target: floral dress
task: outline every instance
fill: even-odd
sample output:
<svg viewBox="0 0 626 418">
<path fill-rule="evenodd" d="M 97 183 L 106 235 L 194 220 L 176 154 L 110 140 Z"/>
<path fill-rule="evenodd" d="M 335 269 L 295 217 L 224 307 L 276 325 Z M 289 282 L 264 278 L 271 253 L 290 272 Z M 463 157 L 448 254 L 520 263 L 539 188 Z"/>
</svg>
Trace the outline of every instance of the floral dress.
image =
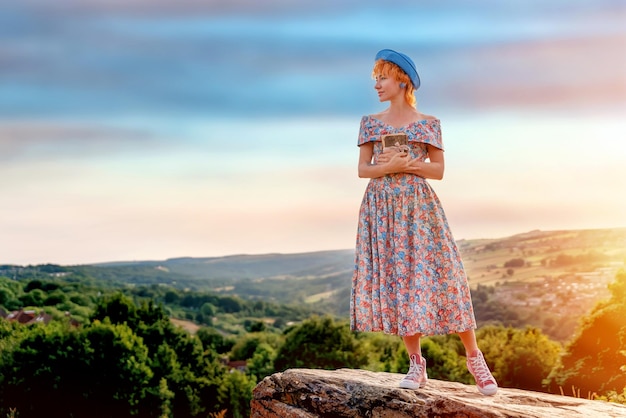
<svg viewBox="0 0 626 418">
<path fill-rule="evenodd" d="M 351 329 L 358 331 L 381 331 L 385 333 L 406 336 L 419 333 L 427 335 L 457 333 L 476 328 L 469 287 L 460 254 L 438 197 L 424 178 L 409 173 L 397 173 L 369 180 L 360 208 L 351 297 Z M 381 134 L 405 132 L 408 137 L 411 156 L 423 161 L 428 157 L 427 144 L 443 149 L 439 119 L 431 119 L 414 122 L 400 128 L 395 128 L 371 116 L 364 116 L 361 121 L 358 145 L 374 142 L 374 162 L 382 151 Z"/>
</svg>

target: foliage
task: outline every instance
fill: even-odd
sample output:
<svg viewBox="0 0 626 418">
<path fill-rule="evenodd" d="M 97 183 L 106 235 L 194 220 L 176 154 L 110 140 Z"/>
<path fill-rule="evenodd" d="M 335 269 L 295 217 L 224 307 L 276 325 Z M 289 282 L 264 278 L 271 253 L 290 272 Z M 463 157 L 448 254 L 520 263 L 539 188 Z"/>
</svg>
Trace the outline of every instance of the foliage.
<svg viewBox="0 0 626 418">
<path fill-rule="evenodd" d="M 227 416 L 234 418 L 245 418 L 250 416 L 249 404 L 252 398 L 252 391 L 257 383 L 252 379 L 250 379 L 245 373 L 234 370 L 223 376 L 222 382 L 218 390 L 218 400 L 227 410 Z"/>
<path fill-rule="evenodd" d="M 487 362 L 492 369 L 494 376 L 501 386 L 537 391 L 545 391 L 544 382 L 557 362 L 561 349 L 560 344 L 552 341 L 538 329 L 529 326 L 524 329 L 507 328 L 500 326 L 487 326 L 477 331 L 477 339 Z"/>
<path fill-rule="evenodd" d="M 600 400 L 617 403 L 626 405 L 626 387 L 619 393 L 616 391 L 608 391 L 605 395 L 595 396 L 595 399 Z"/>
<path fill-rule="evenodd" d="M 346 322 L 349 278 L 334 265 L 309 271 L 293 262 L 293 274 L 309 275 L 306 279 L 290 278 L 298 286 L 285 286 L 285 276 L 249 283 L 244 276 L 232 279 L 233 289 L 244 296 L 198 288 L 198 281 L 184 289 L 190 278 L 183 275 L 185 260 L 168 261 L 167 269 L 178 263 L 180 270 L 167 272 L 153 264 L 88 267 L 34 266 L 0 266 L 0 309 L 41 309 L 55 318 L 47 327 L 19 325 L 0 320 L 0 417 L 19 405 L 19 417 L 38 416 L 30 409 L 35 390 L 39 399 L 53 398 L 63 407 L 76 409 L 89 402 L 92 416 L 200 417 L 213 416 L 247 416 L 252 388 L 264 376 L 292 367 L 329 368 L 348 367 L 405 374 L 409 360 L 400 338 L 379 333 L 352 333 Z M 623 272 L 611 286 L 612 299 L 598 306 L 583 322 L 576 340 L 571 341 L 561 363 L 557 362 L 560 346 L 537 328 L 515 329 L 529 323 L 544 324 L 550 335 L 567 335 L 578 317 L 555 318 L 549 309 L 529 309 L 527 314 L 512 304 L 502 302 L 497 295 L 519 286 L 516 292 L 531 297 L 546 287 L 557 288 L 557 282 L 547 278 L 545 282 L 529 283 L 516 279 L 538 258 L 527 247 L 523 252 L 527 264 L 515 272 L 516 281 L 508 280 L 498 286 L 479 285 L 471 291 L 479 326 L 478 341 L 501 386 L 554 391 L 559 384 L 586 389 L 582 382 L 603 383 L 602 389 L 586 390 L 601 394 L 598 398 L 622 403 L 626 395 L 626 386 L 618 380 L 624 376 L 626 332 L 623 325 L 626 284 Z M 466 367 L 463 347 L 457 336 L 432 336 L 421 340 L 430 378 L 473 383 Z M 591 262 L 602 258 L 587 252 L 564 259 L 556 250 L 544 261 L 553 268 L 560 264 Z M 194 336 L 172 324 L 171 318 L 187 318 L 201 326 Z M 246 360 L 247 371 L 229 371 L 224 360 Z M 517 253 L 510 248 L 492 248 L 501 252 L 498 266 Z M 272 297 L 284 288 L 293 305 L 277 303 Z M 312 305 L 300 303 L 314 293 L 329 295 Z M 321 308 L 328 312 L 341 312 L 343 317 L 315 316 Z M 113 400 L 95 412 L 93 405 L 99 405 L 105 395 Z M 77 328 L 70 326 L 65 312 L 82 324 Z M 253 265 L 276 270 L 268 261 L 272 257 Z M 258 291 L 267 293 L 264 299 L 245 298 Z M 599 331 L 602 327 L 609 329 L 614 340 L 605 340 L 610 335 Z M 73 398 L 63 392 L 73 387 Z"/>
<path fill-rule="evenodd" d="M 0 266 L 0 272 L 10 273 L 13 278 L 0 276 L 0 309 L 11 310 L 40 308 L 57 317 L 67 314 L 82 323 L 89 321 L 94 309 L 98 308 L 98 302 L 115 294 L 123 295 L 136 304 L 144 300 L 151 300 L 164 306 L 164 310 L 169 316 L 188 319 L 202 325 L 208 325 L 229 333 L 239 334 L 267 329 L 266 323 L 276 320 L 277 326 L 282 327 L 289 321 L 298 321 L 308 317 L 313 311 L 305 305 L 285 305 L 259 300 L 249 301 L 230 295 L 221 296 L 214 293 L 189 291 L 166 285 L 133 286 L 117 281 L 112 277 L 98 282 L 85 272 L 91 270 L 85 267 L 66 267 L 59 277 L 42 272 L 41 266 L 31 266 L 24 268 L 9 266 Z M 134 321 L 132 307 L 117 304 L 108 309 L 122 309 L 118 312 L 95 312 L 96 317 L 108 315 L 114 317 L 125 317 L 127 321 Z M 44 266 L 42 270 L 52 270 L 55 266 Z"/>
<path fill-rule="evenodd" d="M 524 322 L 520 317 L 516 310 L 498 300 L 494 296 L 494 288 L 490 286 L 478 285 L 476 289 L 472 289 L 471 291 L 475 314 L 481 325 L 485 325 L 492 324 L 510 326 L 523 326 Z"/>
<path fill-rule="evenodd" d="M 239 338 L 230 351 L 230 360 L 244 360 L 252 358 L 257 349 L 261 344 L 265 344 L 275 350 L 281 345 L 282 341 L 280 336 L 276 334 L 267 332 L 248 333 Z"/>
<path fill-rule="evenodd" d="M 0 342 L 2 350 L 0 358 L 0 380 L 3 390 L 0 396 L 0 413 L 16 408 L 22 418 L 49 416 L 50 409 L 60 416 L 124 417 L 137 416 L 154 417 L 181 416 L 196 417 L 226 409 L 243 415 L 249 407 L 245 404 L 234 407 L 232 399 L 249 400 L 253 380 L 239 381 L 228 390 L 229 398 L 220 397 L 220 390 L 231 378 L 213 350 L 204 348 L 200 340 L 172 325 L 162 308 L 149 301 L 137 305 L 121 294 L 114 294 L 103 298 L 95 308 L 89 322 L 77 328 L 61 321 L 30 326 L 0 321 Z"/>
<path fill-rule="evenodd" d="M 526 263 L 526 261 L 522 258 L 516 258 L 509 260 L 504 263 L 504 267 L 506 268 L 511 267 L 524 267 Z"/>
<path fill-rule="evenodd" d="M 445 336 L 434 336 L 423 339 L 422 344 L 422 352 L 427 361 L 427 367 L 430 378 L 465 383 L 472 383 L 470 374 L 467 369 L 463 348 L 459 338 L 455 335 L 447 335 Z"/>
<path fill-rule="evenodd" d="M 626 271 L 622 270 L 617 274 L 616 279 L 609 287 L 611 298 L 598 304 L 583 320 L 579 329 L 579 333 L 567 345 L 559 365 L 550 376 L 551 384 L 567 388 L 574 387 L 583 394 L 589 394 L 622 393 L 626 387 L 626 373 L 624 373 L 624 351 L 626 351 L 626 288 Z"/>
<path fill-rule="evenodd" d="M 151 383 L 151 387 L 159 387 L 161 379 L 166 379 L 169 390 L 175 394 L 170 402 L 174 416 L 196 416 L 207 409 L 207 399 L 216 399 L 220 372 L 216 354 L 211 351 L 204 351 L 200 340 L 173 326 L 161 307 L 154 305 L 152 301 L 142 303 L 140 307 L 134 306 L 131 301 L 119 294 L 104 299 L 94 313 L 93 319 L 104 316 L 113 322 L 128 324 L 145 343 L 151 355 L 150 366 L 154 373 Z"/>
<path fill-rule="evenodd" d="M 276 356 L 276 349 L 267 343 L 260 343 L 255 349 L 255 350 L 248 362 L 248 370 L 251 376 L 252 376 L 258 381 L 271 374 L 275 371 L 274 364 L 274 360 Z"/>
<path fill-rule="evenodd" d="M 346 367 L 351 368 L 359 368 L 367 363 L 367 355 L 363 352 L 359 342 L 349 328 L 349 324 L 342 322 L 336 322 L 329 316 L 321 317 L 315 316 L 304 321 L 299 325 L 290 328 L 285 331 L 285 341 L 278 351 L 274 364 L 276 369 L 281 371 L 290 368 L 312 368 L 333 369 Z"/>
<path fill-rule="evenodd" d="M 406 364 L 398 364 L 398 359 L 407 355 L 401 339 L 397 337 L 388 335 L 381 333 L 372 333 L 362 332 L 355 335 L 359 341 L 363 352 L 367 353 L 368 361 L 364 368 L 372 371 L 397 372 L 406 372 L 405 368 Z"/>
<path fill-rule="evenodd" d="M 569 266 L 577 264 L 581 264 L 598 263 L 606 261 L 609 257 L 607 255 L 599 253 L 595 251 L 591 251 L 586 253 L 577 255 L 560 254 L 555 258 L 549 262 L 550 267 L 556 267 Z"/>
<path fill-rule="evenodd" d="M 235 343 L 233 339 L 226 338 L 225 336 L 214 328 L 210 327 L 203 326 L 196 331 L 196 336 L 202 343 L 205 349 L 209 349 L 214 351 L 219 354 L 223 354 L 229 352 Z"/>
<path fill-rule="evenodd" d="M 33 281 L 33 291 L 39 286 L 49 297 L 42 306 L 53 306 L 62 312 L 67 311 L 82 321 L 87 316 L 77 310 L 87 304 L 79 298 L 84 294 L 93 300 L 88 302 L 92 308 L 97 300 L 96 292 L 105 289 L 104 294 L 116 289 L 133 299 L 148 298 L 165 305 L 168 315 L 213 327 L 227 334 L 262 331 L 260 322 L 243 324 L 243 320 L 262 319 L 267 326 L 279 318 L 276 328 L 285 329 L 285 323 L 304 320 L 314 314 L 329 314 L 343 319 L 349 315 L 350 286 L 353 250 L 297 254 L 240 255 L 210 258 L 181 258 L 150 262 L 126 262 L 84 266 L 57 266 L 53 265 L 25 266 L 0 265 L 0 276 L 5 275 L 18 282 Z M 552 281 L 564 276 L 565 285 L 579 274 L 593 273 L 595 269 L 623 261 L 625 255 L 623 245 L 626 229 L 571 231 L 535 231 L 495 240 L 463 240 L 459 242 L 472 287 L 501 288 L 499 293 L 477 304 L 475 312 L 479 325 L 496 324 L 515 327 L 536 326 L 558 341 L 567 341 L 575 331 L 577 319 L 589 310 L 603 294 L 605 288 L 580 293 L 574 302 L 569 289 L 556 290 L 562 284 Z M 38 294 L 26 296 L 20 283 L 19 295 L 14 293 L 5 304 L 2 300 L 3 287 L 0 283 L 0 304 L 9 310 L 26 307 Z M 534 296 L 523 286 L 507 287 L 514 277 L 519 284 L 547 285 L 555 290 L 554 294 L 534 288 Z M 502 265 L 513 260 L 525 260 L 525 266 L 516 267 L 511 277 Z M 68 297 L 66 304 L 59 294 L 51 295 L 50 282 L 56 282 Z M 66 285 L 71 283 L 77 286 L 71 291 Z"/>
<path fill-rule="evenodd" d="M 138 337 L 126 326 L 97 323 L 81 329 L 68 329 L 66 325 L 57 323 L 46 326 L 33 326 L 20 342 L 0 364 L 0 374 L 3 378 L 2 405 L 16 407 L 22 418 L 46 416 L 51 409 L 66 415 L 86 416 L 95 409 L 103 416 L 130 416 L 145 397 L 144 387 L 152 375 L 147 363 L 147 350 Z"/>
</svg>

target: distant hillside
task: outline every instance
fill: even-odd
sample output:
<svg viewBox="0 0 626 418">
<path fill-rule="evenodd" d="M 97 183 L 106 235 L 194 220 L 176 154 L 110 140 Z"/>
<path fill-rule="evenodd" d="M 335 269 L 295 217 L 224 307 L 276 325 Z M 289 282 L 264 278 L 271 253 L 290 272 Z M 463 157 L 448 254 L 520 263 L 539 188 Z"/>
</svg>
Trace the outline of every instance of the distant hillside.
<svg viewBox="0 0 626 418">
<path fill-rule="evenodd" d="M 606 285 L 614 279 L 617 271 L 626 265 L 626 228 L 614 229 L 551 231 L 533 231 L 499 239 L 462 240 L 458 242 L 474 294 L 477 317 L 482 322 L 504 322 L 515 326 L 528 323 L 548 330 L 556 338 L 563 338 L 575 326 L 577 319 L 607 294 Z M 236 255 L 221 257 L 195 258 L 178 258 L 161 261 L 117 262 L 75 267 L 98 279 L 137 285 L 144 284 L 168 284 L 179 288 L 213 292 L 224 295 L 236 295 L 245 299 L 259 299 L 289 304 L 306 303 L 333 314 L 347 317 L 349 310 L 349 299 L 354 256 L 354 249 L 288 254 Z"/>
<path fill-rule="evenodd" d="M 553 338 L 562 341 L 570 338 L 582 315 L 586 313 L 600 300 L 608 296 L 607 284 L 615 280 L 617 271 L 626 267 L 626 228 L 616 229 L 556 231 L 535 231 L 495 240 L 479 240 L 459 242 L 472 288 L 476 316 L 479 322 L 499 322 L 514 326 L 532 325 L 540 328 Z"/>
<path fill-rule="evenodd" d="M 221 257 L 195 258 L 177 258 L 160 261 L 116 262 L 96 264 L 89 266 L 81 266 L 91 272 L 95 272 L 94 276 L 108 279 L 112 278 L 109 273 L 114 271 L 117 279 L 136 284 L 148 284 L 164 282 L 192 287 L 198 289 L 220 291 L 220 288 L 233 286 L 243 282 L 262 282 L 271 280 L 302 279 L 315 279 L 349 272 L 352 268 L 354 257 L 354 250 L 337 250 L 291 254 L 234 255 Z M 239 296 L 256 296 L 253 294 L 243 294 Z"/>
<path fill-rule="evenodd" d="M 485 240 L 463 240 L 458 243 L 462 253 L 465 265 L 473 286 L 480 284 L 495 284 L 512 278 L 516 280 L 534 280 L 575 273 L 587 276 L 607 273 L 612 275 L 626 263 L 626 228 L 610 229 L 551 231 L 533 231 L 501 239 Z"/>
<path fill-rule="evenodd" d="M 551 231 L 533 231 L 499 239 L 478 239 L 457 241 L 473 288 L 478 284 L 492 285 L 511 280 L 530 281 L 573 273 L 598 276 L 599 270 L 610 275 L 623 265 L 626 259 L 626 228 L 611 229 Z M 110 262 L 79 267 L 96 271 L 95 276 L 105 279 L 115 279 L 130 283 L 141 284 L 168 283 L 199 289 L 225 291 L 220 288 L 237 286 L 243 283 L 259 283 L 292 279 L 302 279 L 312 282 L 325 278 L 351 275 L 354 261 L 354 249 L 291 254 L 234 255 L 221 257 L 193 258 L 175 258 L 161 261 Z M 239 295 L 245 297 L 261 296 L 245 292 Z M 281 300 L 280 290 L 274 297 Z"/>
<path fill-rule="evenodd" d="M 347 302 L 354 255 L 353 249 L 292 254 L 236 255 L 221 257 L 195 258 L 178 258 L 161 261 L 116 262 L 74 267 L 97 279 L 136 285 L 168 284 L 178 288 L 212 292 L 224 295 L 236 295 L 245 299 L 259 299 L 287 304 L 314 303 L 340 297 Z M 347 313 L 348 307 L 343 304 L 331 310 L 341 315 Z"/>
</svg>

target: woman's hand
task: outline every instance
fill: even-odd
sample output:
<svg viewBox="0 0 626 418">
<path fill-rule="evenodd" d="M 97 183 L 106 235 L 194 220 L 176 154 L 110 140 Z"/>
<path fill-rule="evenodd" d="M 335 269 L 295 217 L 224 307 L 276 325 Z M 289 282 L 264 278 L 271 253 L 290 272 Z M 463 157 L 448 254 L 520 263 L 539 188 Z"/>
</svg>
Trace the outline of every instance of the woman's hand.
<svg viewBox="0 0 626 418">
<path fill-rule="evenodd" d="M 398 150 L 394 151 L 390 151 L 387 155 L 385 159 L 388 161 L 384 162 L 381 162 L 380 157 L 383 157 L 386 153 L 380 154 L 378 164 L 383 164 L 386 172 L 390 174 L 395 173 L 408 172 L 411 167 L 411 163 L 413 160 L 410 156 L 408 152 L 404 150 Z"/>
<path fill-rule="evenodd" d="M 395 154 L 403 154 L 404 156 L 408 155 L 408 146 L 395 146 L 389 147 L 384 149 L 382 153 L 377 157 L 376 164 L 383 164 L 389 162 Z"/>
<path fill-rule="evenodd" d="M 412 157 L 408 146 L 390 147 L 386 149 L 374 159 L 374 152 L 373 143 L 371 142 L 360 146 L 359 162 L 358 167 L 358 175 L 362 178 L 378 178 L 389 174 L 398 173 L 409 173 L 416 174 L 415 161 Z"/>
<path fill-rule="evenodd" d="M 428 144 L 428 151 L 429 161 L 427 162 L 418 160 L 418 159 L 411 160 L 407 172 L 424 178 L 440 180 L 443 178 L 444 170 L 444 155 L 442 150 Z"/>
</svg>

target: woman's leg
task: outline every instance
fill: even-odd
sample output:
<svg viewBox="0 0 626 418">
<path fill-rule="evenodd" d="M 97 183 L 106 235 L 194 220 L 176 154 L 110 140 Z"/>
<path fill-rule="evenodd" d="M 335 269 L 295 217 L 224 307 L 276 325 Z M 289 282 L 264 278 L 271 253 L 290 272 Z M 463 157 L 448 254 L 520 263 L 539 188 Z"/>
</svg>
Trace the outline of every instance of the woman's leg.
<svg viewBox="0 0 626 418">
<path fill-rule="evenodd" d="M 410 366 L 407 375 L 402 380 L 399 385 L 401 388 L 410 389 L 418 389 L 427 383 L 426 361 L 421 355 L 421 343 L 420 345 L 421 334 L 414 334 L 416 335 L 402 337 L 407 351 L 409 355 Z"/>
<path fill-rule="evenodd" d="M 478 348 L 474 329 L 470 329 L 472 330 L 465 331 L 458 334 L 465 348 L 466 356 L 472 355 Z"/>
<path fill-rule="evenodd" d="M 421 346 L 420 341 L 422 334 L 417 334 L 410 336 L 402 336 L 407 351 L 409 355 L 414 354 L 421 356 Z"/>
<path fill-rule="evenodd" d="M 497 391 L 497 383 L 495 379 L 492 375 L 486 363 L 482 354 L 477 345 L 474 329 L 458 333 L 459 336 L 466 350 L 467 364 L 468 369 L 474 377 L 479 391 L 485 395 L 494 395 Z"/>
</svg>

